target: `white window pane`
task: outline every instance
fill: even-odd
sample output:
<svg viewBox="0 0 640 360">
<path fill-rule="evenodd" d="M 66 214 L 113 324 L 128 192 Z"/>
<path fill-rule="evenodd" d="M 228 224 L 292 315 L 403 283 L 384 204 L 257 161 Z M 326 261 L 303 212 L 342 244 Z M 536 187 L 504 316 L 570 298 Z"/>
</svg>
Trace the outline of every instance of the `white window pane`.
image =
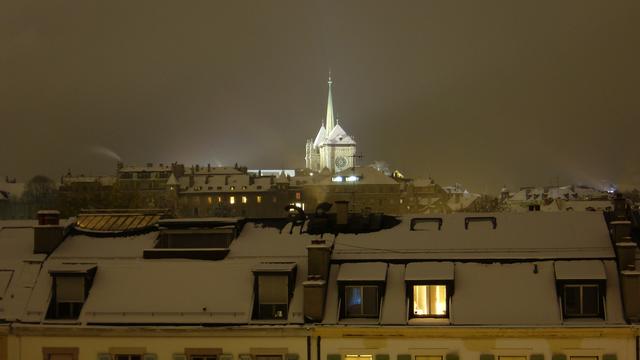
<svg viewBox="0 0 640 360">
<path fill-rule="evenodd" d="M 57 276 L 55 280 L 56 280 L 56 302 L 84 302 L 85 298 L 84 291 L 84 278 L 77 276 Z"/>
</svg>

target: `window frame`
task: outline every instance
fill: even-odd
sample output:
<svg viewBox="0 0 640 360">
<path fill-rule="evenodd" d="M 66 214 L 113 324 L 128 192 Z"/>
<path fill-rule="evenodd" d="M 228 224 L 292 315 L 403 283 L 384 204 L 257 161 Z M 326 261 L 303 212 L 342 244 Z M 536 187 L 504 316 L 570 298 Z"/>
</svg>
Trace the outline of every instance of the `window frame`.
<svg viewBox="0 0 640 360">
<path fill-rule="evenodd" d="M 273 321 L 284 321 L 288 320 L 288 314 L 290 310 L 290 305 L 294 290 L 295 290 L 296 274 L 296 270 L 288 272 L 278 271 L 262 271 L 254 272 L 254 299 L 252 320 Z M 260 301 L 260 283 L 259 278 L 262 276 L 280 276 L 287 277 L 287 304 L 282 304 L 268 303 L 262 304 Z M 284 317 L 280 318 L 270 317 L 265 317 L 260 310 L 262 305 L 286 305 L 286 310 L 284 313 Z"/>
<path fill-rule="evenodd" d="M 563 319 L 604 319 L 606 309 L 604 308 L 606 301 L 606 280 L 557 280 L 557 289 L 556 289 L 560 304 Z M 598 314 L 567 314 L 565 288 L 568 287 L 576 287 L 576 286 L 580 287 L 580 303 L 581 313 L 584 306 L 583 293 L 583 287 L 596 287 L 598 291 L 598 295 L 597 299 L 598 303 Z"/>
<path fill-rule="evenodd" d="M 73 360 L 79 360 L 79 347 L 43 347 L 42 350 L 44 360 L 50 360 L 52 355 L 70 355 Z"/>
<path fill-rule="evenodd" d="M 406 297 L 408 301 L 408 313 L 409 319 L 426 319 L 430 318 L 441 319 L 448 319 L 450 316 L 450 300 L 453 293 L 453 280 L 425 280 L 423 281 L 406 281 Z M 444 315 L 418 315 L 414 314 L 414 298 L 413 287 L 416 286 L 446 286 L 446 307 Z"/>
<path fill-rule="evenodd" d="M 379 319 L 381 310 L 380 306 L 384 296 L 385 286 L 385 282 L 375 281 L 341 281 L 339 285 L 340 303 L 340 319 Z M 357 287 L 361 287 L 361 293 L 364 299 L 364 287 L 371 287 L 377 287 L 377 305 L 376 303 L 377 314 L 374 315 L 364 314 L 353 316 L 348 314 L 348 309 L 347 288 Z M 364 309 L 364 304 L 360 306 Z"/>
</svg>

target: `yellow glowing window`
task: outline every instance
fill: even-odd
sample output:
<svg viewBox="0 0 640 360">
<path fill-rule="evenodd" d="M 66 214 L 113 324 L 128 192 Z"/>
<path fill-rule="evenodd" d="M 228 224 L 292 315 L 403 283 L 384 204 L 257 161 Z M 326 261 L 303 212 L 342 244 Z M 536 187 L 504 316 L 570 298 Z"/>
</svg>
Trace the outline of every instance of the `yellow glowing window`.
<svg viewBox="0 0 640 360">
<path fill-rule="evenodd" d="M 262 201 L 262 196 L 258 195 L 256 198 L 256 202 L 258 203 L 261 203 Z"/>
<path fill-rule="evenodd" d="M 242 196 L 241 200 L 243 204 L 246 204 L 247 202 L 247 196 Z"/>
<path fill-rule="evenodd" d="M 230 189 L 231 190 L 235 190 L 235 186 L 231 186 Z"/>
<path fill-rule="evenodd" d="M 222 198 L 223 197 L 219 196 L 217 198 L 218 203 L 221 203 L 222 202 Z"/>
<path fill-rule="evenodd" d="M 439 317 L 446 316 L 447 312 L 447 302 L 446 285 L 413 285 L 413 315 L 417 317 Z"/>
<path fill-rule="evenodd" d="M 229 203 L 231 204 L 235 204 L 235 196 L 230 196 L 229 199 Z"/>
<path fill-rule="evenodd" d="M 443 360 L 443 356 L 431 355 L 415 355 L 414 360 Z"/>
<path fill-rule="evenodd" d="M 300 192 L 296 192 L 295 195 L 296 200 L 300 200 L 301 198 L 301 194 Z"/>
<path fill-rule="evenodd" d="M 349 354 L 345 355 L 345 360 L 372 360 L 373 356 L 371 355 L 364 355 L 352 354 Z"/>
<path fill-rule="evenodd" d="M 208 198 L 208 204 L 212 204 L 212 198 L 210 195 Z"/>
</svg>

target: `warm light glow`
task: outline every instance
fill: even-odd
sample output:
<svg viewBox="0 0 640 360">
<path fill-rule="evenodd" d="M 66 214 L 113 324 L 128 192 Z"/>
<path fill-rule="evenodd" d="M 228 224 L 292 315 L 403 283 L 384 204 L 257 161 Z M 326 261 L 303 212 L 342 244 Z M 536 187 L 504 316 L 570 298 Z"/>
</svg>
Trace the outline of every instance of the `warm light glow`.
<svg viewBox="0 0 640 360">
<path fill-rule="evenodd" d="M 220 196 L 219 195 L 217 199 L 218 203 L 221 203 L 222 201 L 222 197 Z"/>
<path fill-rule="evenodd" d="M 301 194 L 300 192 L 296 192 L 295 194 L 296 200 L 300 200 L 301 198 Z"/>
<path fill-rule="evenodd" d="M 229 201 L 230 204 L 235 204 L 235 196 L 230 196 Z"/>
<path fill-rule="evenodd" d="M 332 178 L 332 182 L 341 182 L 343 181 L 343 177 L 341 176 L 336 176 Z"/>
<path fill-rule="evenodd" d="M 446 285 L 415 285 L 413 287 L 414 315 L 421 316 L 441 316 L 446 315 L 447 304 L 446 289 Z"/>
<path fill-rule="evenodd" d="M 208 200 L 208 204 L 211 205 L 212 203 L 212 198 L 210 195 L 207 200 Z"/>
<path fill-rule="evenodd" d="M 372 355 L 365 355 L 351 354 L 347 354 L 346 356 L 345 354 L 345 359 L 354 360 L 372 360 Z"/>
<path fill-rule="evenodd" d="M 262 201 L 262 197 L 263 196 L 260 195 L 256 196 L 256 201 L 257 203 L 261 203 Z"/>
<path fill-rule="evenodd" d="M 354 182 L 359 180 L 359 178 L 357 176 L 353 175 L 346 177 L 346 181 L 349 182 Z"/>
<path fill-rule="evenodd" d="M 243 204 L 246 204 L 247 202 L 247 196 L 242 196 L 241 200 Z"/>
</svg>

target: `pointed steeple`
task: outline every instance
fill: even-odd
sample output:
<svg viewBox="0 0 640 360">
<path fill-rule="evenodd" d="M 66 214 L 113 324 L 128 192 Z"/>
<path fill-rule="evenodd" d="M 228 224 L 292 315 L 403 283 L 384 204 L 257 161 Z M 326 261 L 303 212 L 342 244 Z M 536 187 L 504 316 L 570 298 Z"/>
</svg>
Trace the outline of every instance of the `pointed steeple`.
<svg viewBox="0 0 640 360">
<path fill-rule="evenodd" d="M 334 113 L 332 99 L 332 82 L 331 75 L 329 72 L 328 85 L 328 94 L 327 111 L 325 123 L 326 127 L 327 134 L 331 132 L 335 125 Z"/>
</svg>

